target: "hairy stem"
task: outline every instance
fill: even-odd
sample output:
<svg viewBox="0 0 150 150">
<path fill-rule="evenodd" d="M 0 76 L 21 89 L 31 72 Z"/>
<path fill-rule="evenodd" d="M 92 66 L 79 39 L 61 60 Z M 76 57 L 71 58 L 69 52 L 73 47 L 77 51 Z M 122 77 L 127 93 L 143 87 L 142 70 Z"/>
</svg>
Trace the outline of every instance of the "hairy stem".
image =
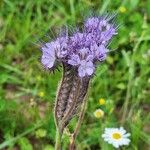
<svg viewBox="0 0 150 150">
<path fill-rule="evenodd" d="M 87 93 L 86 95 L 83 102 L 81 109 L 81 110 L 77 124 L 73 134 L 72 135 L 70 142 L 69 150 L 74 150 L 75 148 L 75 141 L 79 132 L 80 127 L 84 117 L 86 105 L 87 99 Z"/>
<path fill-rule="evenodd" d="M 61 139 L 62 136 L 60 132 L 58 131 L 60 130 L 57 130 L 56 135 L 56 141 L 55 146 L 55 150 L 62 150 Z"/>
<path fill-rule="evenodd" d="M 56 98 L 55 110 L 55 114 L 54 114 L 56 126 L 59 128 L 59 125 L 64 114 L 64 112 L 66 108 L 67 102 L 69 95 L 72 85 L 73 77 L 74 73 L 73 75 L 73 71 L 70 65 L 67 65 L 63 64 L 63 71 L 62 80 L 59 87 L 58 88 L 58 92 Z"/>
<path fill-rule="evenodd" d="M 56 137 L 55 150 L 61 150 L 61 142 L 62 132 L 60 128 L 61 128 L 60 126 L 62 118 L 64 114 L 64 112 L 66 108 L 67 102 L 69 95 L 72 85 L 73 77 L 73 71 L 70 65 L 67 65 L 63 64 L 63 72 L 62 79 L 60 85 L 58 89 L 58 92 L 56 97 L 56 101 L 54 114 L 56 129 Z"/>
<path fill-rule="evenodd" d="M 70 95 L 68 101 L 68 107 L 66 106 L 67 107 L 66 110 L 66 111 L 62 120 L 61 127 L 61 128 L 62 133 L 66 125 L 69 121 L 71 116 L 72 116 L 72 113 L 76 105 L 76 101 L 77 102 L 80 91 L 80 83 L 81 83 L 80 79 L 76 76 L 75 77 L 73 83 L 72 89 L 70 93 Z"/>
</svg>

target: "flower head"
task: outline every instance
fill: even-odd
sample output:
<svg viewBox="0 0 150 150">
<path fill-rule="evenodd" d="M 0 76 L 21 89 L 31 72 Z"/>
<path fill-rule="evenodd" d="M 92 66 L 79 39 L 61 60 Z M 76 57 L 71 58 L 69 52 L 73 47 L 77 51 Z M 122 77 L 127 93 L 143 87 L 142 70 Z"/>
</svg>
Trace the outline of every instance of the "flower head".
<svg viewBox="0 0 150 150">
<path fill-rule="evenodd" d="M 100 98 L 99 101 L 100 106 L 101 105 L 105 105 L 106 102 L 104 98 Z"/>
<path fill-rule="evenodd" d="M 126 130 L 122 127 L 118 128 L 105 128 L 104 134 L 102 134 L 102 136 L 106 142 L 109 142 L 107 143 L 111 144 L 116 148 L 118 148 L 123 145 L 129 145 L 130 141 L 130 139 L 128 138 L 130 135 L 130 133 L 126 133 Z"/>
<path fill-rule="evenodd" d="M 92 62 L 90 61 L 82 60 L 80 63 L 78 70 L 78 73 L 80 77 L 83 77 L 87 75 L 87 76 L 91 76 L 93 73 L 95 68 Z"/>
<path fill-rule="evenodd" d="M 104 111 L 100 109 L 98 109 L 94 112 L 94 116 L 97 118 L 102 118 L 104 115 Z"/>
<path fill-rule="evenodd" d="M 99 18 L 95 17 L 90 17 L 92 18 L 88 18 L 85 23 L 85 27 L 88 32 L 92 32 L 92 31 L 97 29 L 100 21 L 99 22 Z"/>
<path fill-rule="evenodd" d="M 56 62 L 56 61 L 60 61 L 61 60 L 67 56 L 67 39 L 64 37 L 60 37 L 62 38 L 57 38 L 56 40 L 49 43 L 44 44 L 41 49 L 43 54 L 41 60 L 42 64 L 46 67 L 45 68 L 49 69 L 53 68 Z"/>
<path fill-rule="evenodd" d="M 108 50 L 107 46 L 112 37 L 117 34 L 117 30 L 114 24 L 112 23 L 113 17 L 106 15 L 108 16 L 94 17 L 88 18 L 84 23 L 82 31 L 77 31 L 72 35 L 68 36 L 68 35 L 63 37 L 59 37 L 54 41 L 49 42 L 43 45 L 41 49 L 42 49 L 42 56 L 41 61 L 45 68 L 50 69 L 55 67 L 56 63 L 65 63 L 70 65 L 77 70 L 78 70 L 78 75 L 82 78 L 86 76 L 92 76 L 94 73 L 97 63 L 95 62 L 101 62 L 105 60 L 107 56 Z"/>
<path fill-rule="evenodd" d="M 40 98 L 41 96 L 41 98 L 45 96 L 45 93 L 42 91 L 41 90 L 38 94 Z"/>
<path fill-rule="evenodd" d="M 55 51 L 55 46 L 58 46 L 56 44 L 54 47 L 54 43 L 52 42 L 50 43 L 46 43 L 42 48 L 43 55 L 42 56 L 41 61 L 45 68 L 52 68 L 54 65 L 56 58 Z"/>
<path fill-rule="evenodd" d="M 126 7 L 122 6 L 120 6 L 119 9 L 120 13 L 125 13 L 127 11 Z"/>
</svg>

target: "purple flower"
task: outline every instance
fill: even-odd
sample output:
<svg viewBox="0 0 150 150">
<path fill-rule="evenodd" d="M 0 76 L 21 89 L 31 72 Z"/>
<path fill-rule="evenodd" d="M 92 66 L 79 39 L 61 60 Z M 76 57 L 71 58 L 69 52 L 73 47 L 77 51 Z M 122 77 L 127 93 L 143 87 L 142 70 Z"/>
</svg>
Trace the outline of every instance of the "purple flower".
<svg viewBox="0 0 150 150">
<path fill-rule="evenodd" d="M 68 49 L 68 43 L 67 45 L 68 39 L 67 37 L 59 37 L 61 38 L 57 38 L 57 40 L 55 42 L 56 48 L 55 46 L 56 55 L 58 59 L 61 58 L 63 58 L 67 56 L 68 51 L 67 47 Z"/>
<path fill-rule="evenodd" d="M 70 38 L 68 46 L 70 50 L 71 48 L 72 52 L 77 51 L 83 47 L 84 45 L 85 38 L 85 34 L 83 33 L 78 32 L 76 33 L 72 36 Z"/>
<path fill-rule="evenodd" d="M 93 73 L 95 68 L 93 63 L 90 61 L 82 60 L 80 63 L 79 67 L 78 68 L 78 73 L 80 77 L 89 76 L 91 76 Z"/>
<path fill-rule="evenodd" d="M 68 64 L 73 65 L 71 66 L 75 66 L 79 65 L 80 61 L 80 59 L 78 55 L 73 54 L 69 60 L 68 59 Z"/>
<path fill-rule="evenodd" d="M 44 68 L 52 68 L 54 65 L 56 59 L 55 52 L 55 46 L 53 45 L 56 45 L 52 42 L 50 43 L 46 43 L 42 48 L 43 55 L 42 56 L 41 60 L 42 64 L 46 67 Z"/>
<path fill-rule="evenodd" d="M 68 36 L 66 33 L 64 37 L 59 37 L 54 41 L 47 43 L 43 46 L 42 47 L 42 52 L 43 54 L 41 59 L 42 63 L 45 67 L 49 69 L 55 66 L 56 62 L 65 63 L 70 65 L 78 70 L 78 74 L 80 77 L 91 76 L 94 72 L 98 61 L 101 62 L 105 60 L 108 52 L 107 46 L 112 37 L 117 34 L 117 31 L 113 23 L 112 24 L 113 17 L 107 16 L 104 16 L 100 17 L 93 17 L 89 18 L 84 22 L 84 26 L 82 31 L 78 30 L 77 32 L 72 35 Z"/>
<path fill-rule="evenodd" d="M 99 61 L 104 61 L 106 58 L 106 54 L 108 51 L 108 49 L 103 45 L 99 45 L 99 46 L 96 44 L 92 45 L 91 46 L 91 50 L 93 54 L 96 61 L 98 60 Z"/>
<path fill-rule="evenodd" d="M 92 31 L 97 29 L 98 27 L 99 22 L 99 18 L 95 17 L 91 17 L 93 18 L 88 18 L 85 23 L 85 28 L 88 32 L 92 32 Z"/>
<path fill-rule="evenodd" d="M 108 52 L 108 48 L 107 50 L 106 47 L 104 45 L 100 45 L 98 48 L 98 60 L 100 61 L 104 61 L 106 58 L 106 53 Z"/>
<path fill-rule="evenodd" d="M 62 38 L 59 38 L 55 41 L 53 41 L 49 43 L 47 43 L 41 48 L 43 53 L 41 60 L 42 64 L 46 67 L 45 68 L 49 69 L 54 67 L 56 61 L 60 60 L 67 56 L 68 51 L 67 48 L 67 39 L 60 37 Z"/>
<path fill-rule="evenodd" d="M 109 26 L 109 30 L 106 30 L 101 33 L 100 41 L 103 41 L 100 43 L 105 44 L 113 37 L 113 36 L 117 34 L 117 33 L 115 29 L 116 28 L 110 27 Z"/>
<path fill-rule="evenodd" d="M 110 24 L 110 19 L 104 16 L 105 17 L 94 17 L 87 19 L 87 20 L 84 25 L 85 31 L 91 35 L 88 35 L 87 37 L 88 39 L 91 38 L 91 42 L 95 41 L 98 45 L 98 43 L 103 44 L 107 44 L 109 40 L 114 36 L 112 35 L 116 35 L 117 34 L 115 26 L 111 23 Z"/>
</svg>

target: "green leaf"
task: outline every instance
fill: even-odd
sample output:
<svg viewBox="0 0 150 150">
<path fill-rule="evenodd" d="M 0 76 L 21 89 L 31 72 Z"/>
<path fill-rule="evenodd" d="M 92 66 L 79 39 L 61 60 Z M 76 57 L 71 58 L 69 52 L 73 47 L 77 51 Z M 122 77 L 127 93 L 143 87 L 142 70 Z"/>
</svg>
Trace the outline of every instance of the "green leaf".
<svg viewBox="0 0 150 150">
<path fill-rule="evenodd" d="M 46 145 L 43 150 L 54 150 L 54 147 L 51 145 Z"/>
<path fill-rule="evenodd" d="M 5 100 L 4 100 L 0 98 L 0 112 L 5 110 L 6 106 L 6 104 Z"/>
<path fill-rule="evenodd" d="M 131 5 L 131 9 L 135 9 L 137 6 L 139 2 L 139 0 L 130 0 L 130 5 L 131 3 L 130 7 Z"/>
<path fill-rule="evenodd" d="M 35 133 L 36 137 L 38 138 L 42 138 L 46 136 L 47 132 L 45 129 L 38 129 Z"/>
<path fill-rule="evenodd" d="M 23 137 L 19 139 L 18 144 L 19 145 L 21 150 L 33 150 L 32 146 L 30 142 L 26 137 Z"/>
<path fill-rule="evenodd" d="M 123 83 L 119 83 L 118 85 L 117 83 L 117 88 L 119 89 L 123 89 L 121 90 L 126 89 L 126 85 Z"/>
</svg>

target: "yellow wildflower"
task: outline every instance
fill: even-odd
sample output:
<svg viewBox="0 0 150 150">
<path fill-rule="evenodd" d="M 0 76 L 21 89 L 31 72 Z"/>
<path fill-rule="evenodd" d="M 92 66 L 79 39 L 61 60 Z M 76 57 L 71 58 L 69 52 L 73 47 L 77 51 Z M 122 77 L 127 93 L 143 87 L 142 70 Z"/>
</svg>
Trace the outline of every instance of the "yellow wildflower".
<svg viewBox="0 0 150 150">
<path fill-rule="evenodd" d="M 119 9 L 120 13 L 125 13 L 127 10 L 124 6 L 120 6 Z"/>
<path fill-rule="evenodd" d="M 44 97 L 45 93 L 42 91 L 38 93 L 39 97 Z"/>
<path fill-rule="evenodd" d="M 106 102 L 104 98 L 100 98 L 99 101 L 100 106 L 101 105 L 105 105 Z"/>
<path fill-rule="evenodd" d="M 104 111 L 100 109 L 98 109 L 94 112 L 94 116 L 97 118 L 102 118 L 104 115 Z"/>
</svg>

